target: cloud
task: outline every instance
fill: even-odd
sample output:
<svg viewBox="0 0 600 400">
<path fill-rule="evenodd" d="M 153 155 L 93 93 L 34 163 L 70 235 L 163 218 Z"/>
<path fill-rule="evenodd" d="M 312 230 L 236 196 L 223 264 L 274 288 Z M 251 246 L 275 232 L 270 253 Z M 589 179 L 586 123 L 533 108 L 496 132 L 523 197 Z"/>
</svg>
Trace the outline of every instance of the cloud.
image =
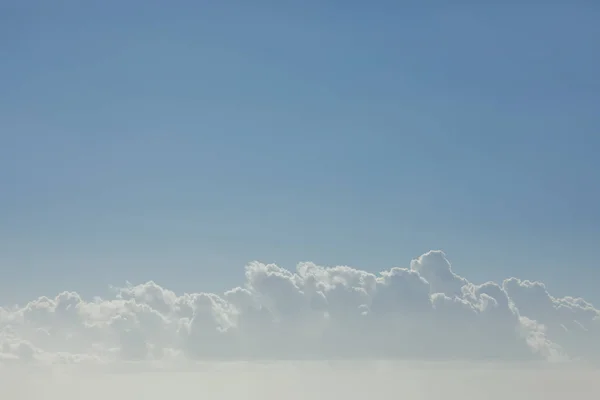
<svg viewBox="0 0 600 400">
<path fill-rule="evenodd" d="M 579 359 L 594 362 L 600 360 L 600 311 L 583 299 L 570 297 L 556 298 L 550 295 L 543 284 L 511 278 L 501 283 L 490 282 L 475 284 L 454 272 L 444 253 L 431 251 L 410 262 L 409 268 L 395 268 L 376 274 L 345 266 L 326 268 L 310 263 L 300 263 L 294 272 L 269 264 L 254 262 L 246 266 L 244 284 L 222 294 L 206 293 L 177 294 L 152 282 L 115 289 L 113 298 L 85 300 L 77 292 L 63 292 L 52 298 L 40 297 L 21 307 L 0 307 L 0 364 L 71 363 L 103 364 L 120 361 L 143 361 L 166 364 L 205 360 L 361 359 L 366 360 L 396 359 L 429 360 L 437 359 L 558 361 Z"/>
</svg>

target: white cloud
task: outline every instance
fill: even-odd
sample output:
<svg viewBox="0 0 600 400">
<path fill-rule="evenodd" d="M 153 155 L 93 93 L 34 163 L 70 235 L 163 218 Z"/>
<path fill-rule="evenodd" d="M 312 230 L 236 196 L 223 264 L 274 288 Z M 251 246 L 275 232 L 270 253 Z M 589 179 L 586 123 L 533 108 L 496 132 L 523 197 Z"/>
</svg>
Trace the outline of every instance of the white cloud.
<svg viewBox="0 0 600 400">
<path fill-rule="evenodd" d="M 0 307 L 0 365 L 59 363 L 103 364 L 126 360 L 144 361 L 167 365 L 198 360 L 299 359 L 376 359 L 551 360 L 582 359 L 591 362 L 600 361 L 600 311 L 582 299 L 570 297 L 556 298 L 549 295 L 543 284 L 511 278 L 500 283 L 475 284 L 456 274 L 442 252 L 431 251 L 412 261 L 409 268 L 395 268 L 376 274 L 344 266 L 326 268 L 303 262 L 292 272 L 271 264 L 251 263 L 246 267 L 244 284 L 220 295 L 211 293 L 177 294 L 152 282 L 115 289 L 113 298 L 86 300 L 74 292 L 62 292 L 54 298 L 41 297 L 21 307 Z"/>
</svg>

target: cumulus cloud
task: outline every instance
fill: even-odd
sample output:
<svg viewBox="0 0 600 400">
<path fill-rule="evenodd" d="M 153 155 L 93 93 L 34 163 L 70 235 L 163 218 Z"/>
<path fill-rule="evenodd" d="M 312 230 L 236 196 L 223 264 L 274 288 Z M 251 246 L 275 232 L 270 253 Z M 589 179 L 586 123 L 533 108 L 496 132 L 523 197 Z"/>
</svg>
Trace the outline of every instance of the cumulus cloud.
<svg viewBox="0 0 600 400">
<path fill-rule="evenodd" d="M 347 266 L 323 267 L 310 263 L 300 263 L 293 272 L 271 264 L 253 262 L 246 266 L 244 284 L 221 294 L 199 292 L 177 294 L 153 282 L 114 288 L 113 298 L 87 300 L 75 292 L 63 292 L 53 298 L 41 297 L 21 306 L 0 308 L 0 364 L 57 363 L 65 364 L 78 363 L 99 364 L 119 361 L 145 361 L 159 363 L 178 363 L 202 360 L 303 359 L 385 359 L 540 360 L 549 361 L 582 360 L 593 362 L 600 360 L 600 311 L 584 299 L 571 297 L 557 298 L 550 295 L 543 284 L 511 278 L 500 283 L 488 282 L 476 284 L 457 274 L 442 251 L 429 251 L 411 262 L 409 268 L 395 268 L 376 274 Z"/>
</svg>

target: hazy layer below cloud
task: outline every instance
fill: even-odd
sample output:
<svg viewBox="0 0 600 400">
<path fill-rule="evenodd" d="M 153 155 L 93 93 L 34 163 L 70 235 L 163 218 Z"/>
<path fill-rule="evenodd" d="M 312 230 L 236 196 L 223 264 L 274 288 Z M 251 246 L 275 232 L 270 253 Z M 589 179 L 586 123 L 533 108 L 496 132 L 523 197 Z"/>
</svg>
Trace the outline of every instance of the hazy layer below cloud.
<svg viewBox="0 0 600 400">
<path fill-rule="evenodd" d="M 0 308 L 0 365 L 75 363 L 102 364 L 131 360 L 172 367 L 200 360 L 303 359 L 375 359 L 446 360 L 564 361 L 573 360 L 596 362 L 600 361 L 600 311 L 580 297 L 552 297 L 542 283 L 511 278 L 501 282 L 474 283 L 456 273 L 442 252 L 431 251 L 412 261 L 407 268 L 395 268 L 376 274 L 345 266 L 327 268 L 303 262 L 292 272 L 271 264 L 251 263 L 245 268 L 245 280 L 240 286 L 221 294 L 195 293 L 177 294 L 152 282 L 115 289 L 113 299 L 83 299 L 77 292 L 62 292 L 54 298 L 40 297 L 25 305 Z"/>
<path fill-rule="evenodd" d="M 51 371 L 39 372 L 22 369 L 3 370 L 0 379 L 3 398 L 10 399 L 86 400 L 135 399 L 154 400 L 171 398 L 234 399 L 238 398 L 263 400 L 276 399 L 406 399 L 464 399 L 468 398 L 526 400 L 548 400 L 574 398 L 581 400 L 596 399 L 600 397 L 600 371 L 570 368 L 524 368 L 518 365 L 440 364 L 417 364 L 373 362 L 364 364 L 343 362 L 333 365 L 326 362 L 279 362 L 266 364 L 246 363 L 215 363 L 198 366 L 191 372 L 142 372 L 116 373 L 55 368 Z"/>
</svg>

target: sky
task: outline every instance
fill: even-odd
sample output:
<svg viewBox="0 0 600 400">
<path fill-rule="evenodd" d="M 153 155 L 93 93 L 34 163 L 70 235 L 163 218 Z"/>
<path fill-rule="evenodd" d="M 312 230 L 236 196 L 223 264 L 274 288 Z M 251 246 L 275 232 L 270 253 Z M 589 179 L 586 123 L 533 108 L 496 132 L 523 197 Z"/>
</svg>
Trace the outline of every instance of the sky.
<svg viewBox="0 0 600 400">
<path fill-rule="evenodd" d="M 52 375 L 30 374 L 12 370 L 1 376 L 0 381 L 10 398 L 25 399 L 74 400 L 84 398 L 92 400 L 102 400 L 119 398 L 155 400 L 181 396 L 206 397 L 217 400 L 226 399 L 275 400 L 283 397 L 291 400 L 341 398 L 349 400 L 356 400 L 368 397 L 380 399 L 409 398 L 417 400 L 480 398 L 495 400 L 510 398 L 517 400 L 560 400 L 571 397 L 583 400 L 594 399 L 600 394 L 597 371 L 514 368 L 492 368 L 480 365 L 474 366 L 447 365 L 443 367 L 427 365 L 414 365 L 399 363 L 379 363 L 366 366 L 356 365 L 332 365 L 325 363 L 282 363 L 275 364 L 251 365 L 246 364 L 210 365 L 187 373 L 157 372 L 93 373 L 77 371 L 55 371 Z"/>
<path fill-rule="evenodd" d="M 119 398 L 155 400 L 181 396 L 206 397 L 217 400 L 226 399 L 275 400 L 283 397 L 291 400 L 341 398 L 349 400 L 363 399 L 367 396 L 379 399 L 409 398 L 417 400 L 480 398 L 495 400 L 510 398 L 517 400 L 560 400 L 571 397 L 583 400 L 594 399 L 600 394 L 597 371 L 565 370 L 514 368 L 498 368 L 448 365 L 441 368 L 428 365 L 417 366 L 399 363 L 379 363 L 366 366 L 354 365 L 334 366 L 322 363 L 302 363 L 294 364 L 285 362 L 273 365 L 225 365 L 205 367 L 196 371 L 201 373 L 183 373 L 157 372 L 99 373 L 59 371 L 51 375 L 26 375 L 19 371 L 10 371 L 0 377 L 3 387 L 12 399 L 25 399 L 74 400 L 84 398 L 92 400 L 102 400 Z M 28 384 L 23 384 L 26 376 Z"/>
<path fill-rule="evenodd" d="M 600 8 L 581 2 L 487 5 L 377 1 L 243 2 L 86 2 L 0 1 L 0 269 L 0 305 L 11 306 L 71 289 L 87 299 L 108 295 L 110 285 L 140 284 L 152 280 L 174 292 L 223 292 L 246 280 L 244 266 L 255 260 L 294 270 L 297 263 L 309 261 L 324 266 L 348 265 L 373 274 L 394 267 L 409 268 L 412 260 L 433 249 L 443 250 L 456 273 L 477 284 L 511 278 L 543 282 L 554 296 L 581 296 L 598 305 L 597 245 L 600 241 L 600 140 L 597 107 L 600 102 Z"/>
</svg>

